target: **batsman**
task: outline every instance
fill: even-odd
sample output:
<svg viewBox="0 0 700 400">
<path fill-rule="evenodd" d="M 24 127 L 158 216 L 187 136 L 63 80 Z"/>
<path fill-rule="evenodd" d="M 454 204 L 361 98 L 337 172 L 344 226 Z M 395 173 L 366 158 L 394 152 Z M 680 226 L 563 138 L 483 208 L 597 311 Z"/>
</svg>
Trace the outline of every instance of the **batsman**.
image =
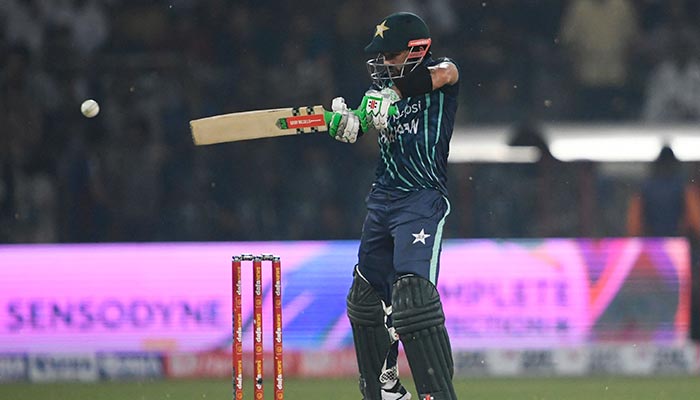
<svg viewBox="0 0 700 400">
<path fill-rule="evenodd" d="M 459 84 L 459 72 L 455 62 L 448 58 L 433 58 L 430 51 L 431 39 L 428 27 L 420 17 L 412 13 L 400 12 L 388 16 L 376 25 L 372 38 L 365 51 L 377 56 L 366 62 L 372 83 L 357 110 L 348 110 L 343 97 L 332 100 L 333 116 L 329 124 L 329 133 L 336 139 L 350 144 L 369 131 L 377 131 L 380 154 L 375 178 L 366 200 L 367 211 L 351 287 L 347 296 L 347 312 L 352 328 L 360 378 L 360 390 L 365 400 L 410 400 L 412 396 L 400 383 L 397 365 L 399 340 L 403 346 L 421 400 L 457 400 L 452 381 L 454 368 L 450 343 L 437 285 L 443 228 L 450 209 L 446 184 L 446 166 L 457 107 Z"/>
</svg>

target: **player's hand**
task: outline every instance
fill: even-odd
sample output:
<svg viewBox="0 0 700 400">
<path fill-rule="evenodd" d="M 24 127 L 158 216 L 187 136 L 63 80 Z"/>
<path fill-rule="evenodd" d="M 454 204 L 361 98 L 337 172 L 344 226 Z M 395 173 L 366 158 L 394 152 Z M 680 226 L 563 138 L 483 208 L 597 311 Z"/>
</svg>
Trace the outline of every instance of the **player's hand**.
<svg viewBox="0 0 700 400">
<path fill-rule="evenodd" d="M 348 111 L 348 107 L 347 106 L 344 98 L 342 97 L 335 97 L 332 101 L 331 108 L 333 112 L 339 112 Z"/>
<path fill-rule="evenodd" d="M 380 91 L 374 90 L 368 90 L 362 100 L 359 110 L 359 114 L 363 131 L 365 131 L 371 126 L 379 130 L 383 130 L 387 128 L 389 119 L 391 115 L 390 111 L 392 104 L 400 100 L 399 95 L 392 88 L 385 88 Z"/>
<path fill-rule="evenodd" d="M 342 97 L 335 97 L 332 102 L 332 110 L 333 112 L 329 124 L 329 134 L 337 140 L 347 143 L 354 143 L 357 139 L 360 123 L 359 118 L 353 111 L 349 110 Z"/>
</svg>

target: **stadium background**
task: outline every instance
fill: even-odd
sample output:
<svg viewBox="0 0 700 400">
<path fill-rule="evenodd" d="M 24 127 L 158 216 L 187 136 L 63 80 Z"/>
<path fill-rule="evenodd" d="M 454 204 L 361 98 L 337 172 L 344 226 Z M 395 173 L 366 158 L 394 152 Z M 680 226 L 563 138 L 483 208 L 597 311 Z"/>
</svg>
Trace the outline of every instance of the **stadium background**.
<svg viewBox="0 0 700 400">
<path fill-rule="evenodd" d="M 509 142 L 541 145 L 550 124 L 571 124 L 595 134 L 600 125 L 656 127 L 662 140 L 679 124 L 695 127 L 700 119 L 700 67 L 698 63 L 700 7 L 694 1 L 602 1 L 614 11 L 600 14 L 571 11 L 587 1 L 339 1 L 330 6 L 325 2 L 259 1 L 7 0 L 0 3 L 0 239 L 0 276 L 19 292 L 15 297 L 3 296 L 3 317 L 17 318 L 10 308 L 22 287 L 38 280 L 21 261 L 8 261 L 18 245 L 28 252 L 18 260 L 25 260 L 42 245 L 82 243 L 192 243 L 207 242 L 228 243 L 232 253 L 250 241 L 294 241 L 357 240 L 364 212 L 363 201 L 376 161 L 376 143 L 370 139 L 351 147 L 322 137 L 295 137 L 195 148 L 188 133 L 188 119 L 227 112 L 322 103 L 340 95 L 356 105 L 367 84 L 362 49 L 379 18 L 395 10 L 408 9 L 423 14 L 434 35 L 434 54 L 454 57 L 461 69 L 459 133 L 495 126 L 509 136 Z M 451 240 L 564 238 L 578 240 L 630 237 L 627 216 L 629 202 L 652 172 L 651 162 L 561 161 L 547 158 L 535 163 L 461 161 L 450 165 L 453 211 L 444 236 Z M 77 360 L 50 346 L 38 358 L 18 348 L 11 335 L 28 333 L 10 323 L 4 324 L 0 381 L 27 380 L 34 365 L 49 365 L 38 380 L 80 380 L 86 364 L 87 381 L 109 375 L 102 366 L 117 366 L 116 378 L 155 377 L 167 373 L 161 353 L 143 352 L 130 359 L 117 348 Z M 679 229 L 664 235 L 684 238 L 689 253 L 676 288 L 692 288 L 686 306 L 649 313 L 666 318 L 680 308 L 687 313 L 687 323 L 672 325 L 686 335 L 684 340 L 647 340 L 656 361 L 645 374 L 697 373 L 698 308 L 697 231 Z M 503 355 L 521 361 L 515 374 L 557 375 L 554 347 Z M 611 318 L 623 318 L 658 294 L 653 275 L 642 275 L 638 290 L 622 293 L 629 303 L 615 309 Z M 616 339 L 618 350 L 596 352 L 603 374 L 617 372 L 627 346 L 641 343 Z M 680 161 L 676 176 L 689 186 L 698 186 L 698 158 Z M 87 120 L 78 112 L 81 101 L 94 97 L 103 107 L 99 117 Z M 483 354 L 465 353 L 468 375 L 482 375 Z M 689 60 L 686 75 L 671 67 L 678 59 Z M 228 373 L 224 356 L 213 376 Z M 340 269 L 353 265 L 351 256 L 336 263 Z M 91 280 L 104 279 L 93 264 Z M 50 298 L 65 307 L 70 298 Z M 591 349 L 610 344 L 590 340 Z M 342 242 L 314 242 L 332 247 Z M 622 158 L 629 148 L 618 148 Z M 503 271 L 513 266 L 504 260 Z M 531 246 L 516 240 L 514 246 Z"/>
</svg>

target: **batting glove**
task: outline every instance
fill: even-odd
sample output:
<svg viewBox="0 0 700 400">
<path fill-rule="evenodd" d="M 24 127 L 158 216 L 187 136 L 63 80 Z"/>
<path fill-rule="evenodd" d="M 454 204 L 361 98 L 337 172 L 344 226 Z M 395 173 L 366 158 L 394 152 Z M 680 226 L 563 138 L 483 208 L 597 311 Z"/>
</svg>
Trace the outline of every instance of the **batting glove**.
<svg viewBox="0 0 700 400">
<path fill-rule="evenodd" d="M 390 88 L 385 88 L 380 91 L 374 90 L 368 90 L 363 98 L 360 108 L 361 123 L 364 132 L 368 126 L 372 126 L 379 130 L 387 129 L 390 115 L 390 108 L 392 104 L 400 100 L 399 96 L 395 91 Z"/>
<path fill-rule="evenodd" d="M 346 106 L 344 98 L 340 97 L 335 97 L 332 102 L 332 116 L 329 123 L 329 134 L 337 140 L 347 143 L 354 143 L 357 139 L 360 126 L 359 117 Z"/>
</svg>

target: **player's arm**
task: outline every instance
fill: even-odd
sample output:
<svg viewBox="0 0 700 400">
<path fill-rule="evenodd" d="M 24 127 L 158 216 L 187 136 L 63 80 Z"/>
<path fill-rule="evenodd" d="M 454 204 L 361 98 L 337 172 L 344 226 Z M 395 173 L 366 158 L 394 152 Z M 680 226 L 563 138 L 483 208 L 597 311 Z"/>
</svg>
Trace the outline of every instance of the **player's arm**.
<svg viewBox="0 0 700 400">
<path fill-rule="evenodd" d="M 370 90 L 366 92 L 359 109 L 360 120 L 362 131 L 367 131 L 368 127 L 373 127 L 381 130 L 387 128 L 389 117 L 394 114 L 390 112 L 390 106 L 402 98 L 420 95 L 436 90 L 446 85 L 452 85 L 458 82 L 459 73 L 455 64 L 449 61 L 444 61 L 436 65 L 428 67 L 424 65 L 419 66 L 405 77 L 393 80 L 394 84 L 391 88 L 385 88 L 380 91 Z"/>
<path fill-rule="evenodd" d="M 428 67 L 431 76 L 432 88 L 434 90 L 438 89 L 446 85 L 454 85 L 459 79 L 459 72 L 457 68 L 453 62 L 446 61 L 434 66 Z"/>
<path fill-rule="evenodd" d="M 459 73 L 455 64 L 449 61 L 444 61 L 436 65 L 430 67 L 421 64 L 409 74 L 402 78 L 394 80 L 395 88 L 402 98 L 421 95 L 448 85 L 456 84 L 459 78 Z"/>
</svg>

